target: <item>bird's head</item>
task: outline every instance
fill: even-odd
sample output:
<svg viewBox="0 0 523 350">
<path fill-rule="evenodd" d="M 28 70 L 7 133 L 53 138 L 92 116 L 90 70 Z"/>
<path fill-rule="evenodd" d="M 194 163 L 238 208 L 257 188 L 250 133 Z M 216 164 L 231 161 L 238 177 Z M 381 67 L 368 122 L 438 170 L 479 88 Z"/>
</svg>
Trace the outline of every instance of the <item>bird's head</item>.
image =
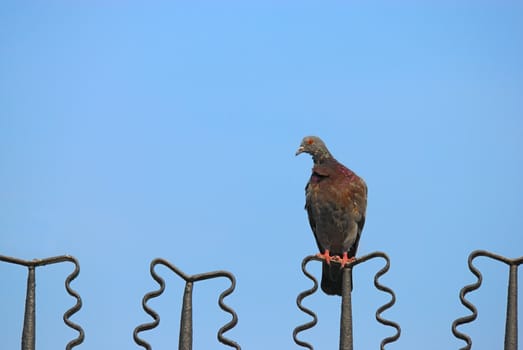
<svg viewBox="0 0 523 350">
<path fill-rule="evenodd" d="M 307 153 L 311 155 L 315 161 L 320 161 L 324 159 L 332 157 L 325 144 L 319 137 L 315 136 L 307 136 L 302 139 L 300 146 L 296 152 L 296 156 L 302 153 Z"/>
</svg>

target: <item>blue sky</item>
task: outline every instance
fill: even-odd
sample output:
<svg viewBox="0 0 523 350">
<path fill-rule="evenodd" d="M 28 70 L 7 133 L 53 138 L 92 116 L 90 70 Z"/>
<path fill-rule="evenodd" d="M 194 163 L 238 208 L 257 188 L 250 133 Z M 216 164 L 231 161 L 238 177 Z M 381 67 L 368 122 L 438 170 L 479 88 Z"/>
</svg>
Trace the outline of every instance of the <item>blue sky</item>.
<svg viewBox="0 0 523 350">
<path fill-rule="evenodd" d="M 513 1 L 412 2 L 360 1 L 250 1 L 139 2 L 135 1 L 5 1 L 0 3 L 0 254 L 30 259 L 70 253 L 79 259 L 82 272 L 72 287 L 82 295 L 85 307 L 72 318 L 87 331 L 83 349 L 137 349 L 131 337 L 134 327 L 151 319 L 141 310 L 141 297 L 157 286 L 147 273 L 152 258 L 163 257 L 190 274 L 225 268 L 237 276 L 237 291 L 225 301 L 237 311 L 240 324 L 226 335 L 248 350 L 298 348 L 292 341 L 292 330 L 309 319 L 295 308 L 296 295 L 311 285 L 299 270 L 302 258 L 317 251 L 304 209 L 304 188 L 313 162 L 306 156 L 293 156 L 303 136 L 312 134 L 322 137 L 335 157 L 364 178 L 369 188 L 367 219 L 360 245 L 360 255 L 379 250 L 389 254 L 393 266 L 382 282 L 396 290 L 397 304 L 383 315 L 401 324 L 401 339 L 387 348 L 400 349 L 449 349 L 464 346 L 450 332 L 452 321 L 469 313 L 458 301 L 459 289 L 475 280 L 465 265 L 470 251 L 483 248 L 512 258 L 523 255 L 523 4 Z M 459 329 L 471 335 L 475 349 L 502 348 L 508 267 L 479 258 L 476 265 L 484 272 L 484 286 L 469 297 L 480 309 L 477 322 Z M 75 302 L 64 292 L 63 281 L 73 267 L 65 265 L 37 269 L 37 349 L 61 348 L 76 335 L 61 322 L 62 313 Z M 382 338 L 394 332 L 375 323 L 374 311 L 389 298 L 374 289 L 371 280 L 383 263 L 374 260 L 355 269 L 353 301 L 355 348 L 377 348 Z M 20 341 L 26 274 L 22 267 L 0 264 L 0 320 L 5 348 L 17 348 Z M 230 317 L 220 312 L 215 302 L 227 281 L 210 281 L 195 285 L 194 305 L 195 349 L 218 348 L 216 332 Z M 167 283 L 166 294 L 150 303 L 162 315 L 159 329 L 141 334 L 156 350 L 176 346 L 183 283 L 160 268 Z M 338 345 L 339 298 L 316 294 L 304 303 L 318 313 L 319 325 L 301 336 L 319 349 L 333 349 Z M 319 265 L 309 268 L 319 276 Z"/>
</svg>

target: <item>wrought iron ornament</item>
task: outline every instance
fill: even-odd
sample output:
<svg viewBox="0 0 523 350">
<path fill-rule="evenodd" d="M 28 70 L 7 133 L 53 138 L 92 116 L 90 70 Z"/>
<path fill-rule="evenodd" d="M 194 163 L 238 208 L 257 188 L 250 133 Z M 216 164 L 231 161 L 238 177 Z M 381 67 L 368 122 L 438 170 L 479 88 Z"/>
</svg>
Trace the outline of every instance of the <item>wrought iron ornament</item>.
<svg viewBox="0 0 523 350">
<path fill-rule="evenodd" d="M 237 343 L 225 337 L 224 333 L 235 327 L 238 321 L 237 313 L 224 303 L 224 299 L 235 290 L 235 276 L 226 271 L 217 271 L 193 275 L 187 275 L 164 259 L 154 259 L 150 265 L 150 274 L 159 285 L 159 289 L 148 293 L 143 297 L 142 304 L 144 311 L 152 317 L 153 321 L 136 327 L 133 334 L 134 340 L 138 345 L 150 350 L 151 345 L 139 337 L 139 333 L 157 327 L 161 317 L 147 305 L 148 301 L 161 295 L 165 289 L 165 282 L 155 271 L 156 265 L 163 265 L 186 281 L 183 299 L 179 343 L 179 350 L 191 350 L 193 337 L 192 318 L 192 293 L 194 283 L 204 280 L 223 277 L 229 279 L 231 285 L 221 293 L 218 299 L 219 308 L 231 315 L 232 319 L 218 330 L 217 337 L 221 343 L 239 350 L 241 349 Z M 59 256 L 42 259 L 26 260 L 0 255 L 0 261 L 25 266 L 28 270 L 26 299 L 22 337 L 22 350 L 35 350 L 36 267 L 65 262 L 72 262 L 75 266 L 74 271 L 64 280 L 67 293 L 76 299 L 76 304 L 63 313 L 64 324 L 78 332 L 78 336 L 66 345 L 66 350 L 70 350 L 84 341 L 84 331 L 80 326 L 69 319 L 82 308 L 82 301 L 78 293 L 71 288 L 71 282 L 79 275 L 80 269 L 77 259 L 68 255 Z M 473 264 L 474 259 L 481 256 L 505 263 L 509 266 L 509 275 L 504 350 L 517 350 L 518 343 L 517 306 L 517 278 L 518 268 L 523 262 L 523 257 L 511 259 L 482 250 L 475 250 L 468 257 L 468 268 L 476 276 L 477 281 L 464 287 L 460 292 L 460 302 L 473 313 L 453 321 L 452 328 L 453 335 L 467 343 L 461 350 L 470 350 L 473 342 L 469 336 L 457 330 L 458 326 L 474 321 L 478 313 L 476 307 L 464 297 L 480 287 L 482 282 L 482 275 Z M 374 281 L 375 288 L 392 296 L 389 301 L 377 309 L 375 316 L 379 323 L 396 329 L 396 334 L 382 339 L 379 349 L 384 350 L 385 345 L 395 341 L 400 337 L 401 331 L 399 324 L 382 317 L 382 313 L 394 305 L 396 299 L 393 291 L 378 281 L 390 268 L 390 260 L 384 252 L 375 252 L 359 258 L 345 267 L 343 273 L 340 324 L 340 350 L 353 350 L 351 290 L 352 270 L 355 266 L 375 258 L 383 258 L 386 262 L 384 267 L 375 274 Z M 324 261 L 315 255 L 305 257 L 302 262 L 302 272 L 314 283 L 311 288 L 300 293 L 296 301 L 298 308 L 312 318 L 312 320 L 294 329 L 293 338 L 297 345 L 312 350 L 312 345 L 299 339 L 298 334 L 315 326 L 318 321 L 317 315 L 302 304 L 303 300 L 318 291 L 318 283 L 314 276 L 307 271 L 306 266 L 311 261 Z"/>
<path fill-rule="evenodd" d="M 388 293 L 391 297 L 390 301 L 378 308 L 376 312 L 376 320 L 383 325 L 392 327 L 396 329 L 395 334 L 382 340 L 379 348 L 383 350 L 385 345 L 395 341 L 400 337 L 401 331 L 400 326 L 396 323 L 382 317 L 381 314 L 395 304 L 396 298 L 393 291 L 379 282 L 379 278 L 389 270 L 390 266 L 390 259 L 384 252 L 375 252 L 359 258 L 353 262 L 348 264 L 344 267 L 343 277 L 341 310 L 340 325 L 340 350 L 353 350 L 352 334 L 351 281 L 352 268 L 374 258 L 383 258 L 386 262 L 385 266 L 377 272 L 374 278 L 374 284 L 376 288 L 383 292 Z M 297 298 L 296 302 L 299 309 L 303 312 L 312 317 L 312 321 L 306 323 L 295 328 L 293 334 L 293 338 L 296 344 L 310 350 L 314 349 L 312 345 L 299 339 L 298 334 L 317 325 L 317 315 L 311 310 L 302 305 L 302 301 L 307 297 L 315 293 L 318 288 L 318 283 L 314 276 L 307 271 L 306 266 L 310 261 L 318 261 L 323 262 L 323 260 L 315 255 L 311 255 L 304 258 L 302 262 L 302 270 L 306 277 L 313 281 L 313 287 L 300 293 Z M 335 264 L 337 262 L 330 262 Z"/>
<path fill-rule="evenodd" d="M 35 296 L 36 284 L 35 269 L 36 267 L 65 262 L 72 262 L 75 266 L 75 270 L 65 279 L 65 286 L 67 293 L 76 299 L 76 304 L 66 311 L 63 316 L 64 323 L 69 327 L 77 331 L 79 336 L 67 343 L 66 350 L 69 350 L 83 342 L 84 338 L 84 331 L 79 325 L 71 321 L 70 317 L 80 310 L 82 306 L 81 296 L 71 288 L 70 283 L 80 274 L 80 267 L 76 258 L 69 255 L 64 255 L 42 259 L 24 260 L 12 257 L 0 255 L 0 261 L 25 266 L 28 268 L 28 274 L 24 321 L 22 336 L 22 350 L 35 350 L 35 315 L 36 303 Z"/>
<path fill-rule="evenodd" d="M 479 256 L 483 256 L 509 265 L 509 275 L 506 320 L 504 350 L 517 350 L 518 341 L 517 334 L 517 269 L 523 262 L 523 256 L 515 259 L 511 259 L 483 250 L 476 250 L 469 255 L 468 262 L 469 270 L 476 276 L 477 281 L 462 288 L 460 292 L 460 300 L 462 304 L 470 310 L 473 314 L 462 317 L 455 320 L 452 325 L 452 331 L 454 336 L 466 342 L 466 346 L 459 350 L 470 350 L 472 346 L 472 341 L 469 336 L 457 330 L 458 326 L 474 321 L 477 317 L 478 313 L 476 307 L 464 297 L 469 293 L 479 288 L 482 283 L 482 276 L 478 269 L 473 264 L 473 260 Z"/>
<path fill-rule="evenodd" d="M 179 346 L 178 350 L 191 350 L 193 336 L 192 329 L 192 295 L 193 283 L 204 280 L 224 277 L 230 280 L 230 286 L 220 294 L 218 301 L 220 308 L 232 316 L 231 320 L 218 330 L 217 337 L 221 343 L 239 350 L 242 348 L 237 343 L 223 336 L 224 333 L 236 326 L 238 319 L 236 312 L 231 308 L 225 304 L 223 300 L 234 291 L 236 282 L 234 275 L 227 271 L 217 271 L 192 275 L 187 275 L 180 270 L 165 259 L 157 258 L 152 261 L 150 265 L 150 273 L 153 278 L 160 286 L 158 290 L 147 293 L 143 298 L 142 305 L 144 311 L 152 317 L 154 321 L 137 326 L 134 331 L 133 336 L 135 342 L 146 349 L 151 350 L 150 344 L 138 336 L 140 332 L 153 329 L 158 326 L 160 319 L 159 315 L 147 305 L 148 301 L 161 295 L 165 289 L 165 282 L 155 271 L 156 265 L 164 265 L 180 277 L 186 282 L 183 298 L 180 327 Z"/>
</svg>

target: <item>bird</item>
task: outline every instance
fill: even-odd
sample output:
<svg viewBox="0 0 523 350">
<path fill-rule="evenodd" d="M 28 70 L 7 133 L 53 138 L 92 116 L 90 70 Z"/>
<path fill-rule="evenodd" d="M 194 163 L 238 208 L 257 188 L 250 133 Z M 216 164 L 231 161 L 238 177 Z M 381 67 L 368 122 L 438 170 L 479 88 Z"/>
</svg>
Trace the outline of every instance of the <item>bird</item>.
<svg viewBox="0 0 523 350">
<path fill-rule="evenodd" d="M 367 202 L 367 186 L 364 180 L 351 170 L 336 160 L 332 155 L 322 140 L 316 136 L 305 136 L 296 152 L 296 156 L 302 153 L 307 153 L 311 155 L 313 160 L 312 174 L 305 188 L 306 199 L 305 208 L 307 212 L 309 223 L 320 251 L 317 255 L 322 259 L 322 270 L 321 289 L 328 295 L 342 295 L 342 269 L 346 264 L 354 261 L 365 222 Z M 340 262 L 340 266 L 332 266 L 330 260 Z"/>
</svg>

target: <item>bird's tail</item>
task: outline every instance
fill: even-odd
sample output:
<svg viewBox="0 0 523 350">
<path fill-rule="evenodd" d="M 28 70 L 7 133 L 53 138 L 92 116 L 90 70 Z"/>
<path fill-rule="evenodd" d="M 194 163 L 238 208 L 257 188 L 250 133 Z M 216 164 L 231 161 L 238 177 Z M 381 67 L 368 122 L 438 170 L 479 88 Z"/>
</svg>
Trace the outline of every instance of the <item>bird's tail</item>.
<svg viewBox="0 0 523 350">
<path fill-rule="evenodd" d="M 328 264 L 324 261 L 322 264 L 322 273 L 321 288 L 326 294 L 331 295 L 342 295 L 342 270 L 339 264 Z M 351 287 L 352 285 L 352 273 L 351 275 Z"/>
</svg>

